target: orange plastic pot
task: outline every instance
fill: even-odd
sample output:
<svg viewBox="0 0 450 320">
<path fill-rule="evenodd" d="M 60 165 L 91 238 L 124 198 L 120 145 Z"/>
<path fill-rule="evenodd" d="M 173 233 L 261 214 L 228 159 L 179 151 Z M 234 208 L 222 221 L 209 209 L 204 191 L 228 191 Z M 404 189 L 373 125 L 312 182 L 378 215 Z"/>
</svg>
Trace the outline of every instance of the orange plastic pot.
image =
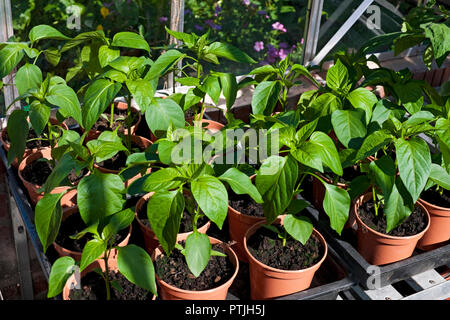
<svg viewBox="0 0 450 320">
<path fill-rule="evenodd" d="M 44 194 L 37 191 L 43 186 L 40 186 L 28 181 L 23 177 L 22 173 L 26 166 L 36 161 L 41 158 L 52 159 L 50 147 L 45 149 L 41 149 L 31 154 L 22 160 L 18 168 L 18 173 L 19 177 L 27 190 L 30 198 L 33 204 L 37 204 L 38 201 L 43 198 Z M 76 200 L 77 190 L 73 189 L 64 194 L 61 199 L 61 205 L 64 209 L 64 207 L 72 207 L 76 205 Z M 61 186 L 53 189 L 50 193 L 55 194 L 64 192 L 72 188 L 68 186 Z"/>
<path fill-rule="evenodd" d="M 248 262 L 247 257 L 245 253 L 244 246 L 244 237 L 249 228 L 257 223 L 267 221 L 264 217 L 249 216 L 238 211 L 230 206 L 228 206 L 228 213 L 227 217 L 229 228 L 229 235 L 231 240 L 235 242 L 232 246 L 236 253 L 239 259 L 244 262 Z M 249 178 L 253 181 L 257 175 L 254 175 Z"/>
<path fill-rule="evenodd" d="M 135 143 L 141 147 L 142 148 L 147 149 L 152 143 L 151 141 L 141 136 L 135 135 L 131 135 L 131 141 Z M 95 163 L 94 162 L 94 167 L 98 169 L 100 171 L 104 173 L 119 174 L 121 170 L 113 170 L 105 168 L 102 167 Z M 133 182 L 142 177 L 142 173 L 141 175 L 140 173 L 135 176 L 125 181 L 125 187 L 128 187 Z M 151 168 L 147 168 L 146 174 L 148 174 L 151 172 Z M 87 141 L 91 140 L 88 137 Z"/>
<path fill-rule="evenodd" d="M 10 148 L 10 144 L 6 139 L 7 127 L 6 127 L 2 129 L 0 136 L 0 140 L 5 150 L 8 152 Z M 23 156 L 22 159 L 40 150 L 45 149 L 50 147 L 45 147 L 43 148 L 38 148 L 30 149 L 26 148 Z M 49 120 L 52 125 L 58 125 L 63 127 L 63 129 L 68 130 L 68 126 L 64 123 L 60 123 L 56 118 L 51 117 Z M 13 167 L 18 168 L 19 164 L 17 158 L 15 158 L 11 164 Z"/>
<path fill-rule="evenodd" d="M 144 238 L 145 246 L 146 251 L 150 254 L 160 245 L 158 240 L 155 234 L 152 229 L 144 224 L 139 218 L 138 213 L 144 205 L 155 192 L 151 192 L 146 194 L 141 198 L 139 200 L 136 205 L 135 210 L 135 216 Z M 209 220 L 206 224 L 197 229 L 201 233 L 207 234 L 206 233 L 212 223 Z M 177 241 L 185 240 L 187 236 L 193 232 L 180 233 L 177 237 Z"/>
<path fill-rule="evenodd" d="M 249 251 L 247 245 L 248 240 L 266 221 L 261 221 L 250 228 L 245 235 L 244 240 L 244 248 L 249 264 L 251 296 L 252 300 L 258 300 L 271 299 L 295 293 L 309 288 L 315 273 L 320 267 L 323 262 L 326 258 L 328 251 L 326 242 L 322 235 L 314 228 L 311 236 L 316 237 L 320 241 L 324 248 L 324 255 L 318 262 L 309 268 L 298 270 L 284 270 L 271 267 L 264 264 L 257 260 Z M 275 223 L 282 223 L 282 218 Z"/>
<path fill-rule="evenodd" d="M 142 116 L 141 115 L 140 111 L 136 108 L 135 107 L 131 107 L 132 113 L 136 113 L 138 116 L 138 120 L 135 125 L 131 126 L 131 128 L 130 129 L 126 128 L 124 129 L 123 134 L 128 135 L 130 131 L 132 136 L 133 135 L 135 134 L 141 121 Z M 98 136 L 103 132 L 101 131 L 91 129 L 87 135 L 87 139 L 92 140 L 98 138 Z M 120 110 L 127 110 L 128 108 L 127 103 L 118 101 L 120 102 L 113 102 L 115 103 L 115 107 L 113 108 Z M 108 107 L 107 110 L 110 110 L 110 107 Z"/>
<path fill-rule="evenodd" d="M 162 280 L 156 275 L 156 279 L 160 292 L 160 298 L 163 300 L 225 300 L 230 286 L 231 286 L 238 273 L 239 267 L 239 261 L 234 251 L 225 243 L 213 237 L 209 237 L 211 245 L 221 244 L 226 254 L 235 268 L 235 270 L 231 278 L 225 283 L 218 287 L 212 289 L 199 291 L 184 290 L 171 285 Z M 153 261 L 156 261 L 157 257 L 164 253 L 162 249 L 163 248 L 159 247 L 153 251 L 152 256 Z M 186 240 L 188 234 L 185 234 L 176 241 Z"/>
<path fill-rule="evenodd" d="M 415 235 L 402 237 L 392 236 L 381 233 L 374 230 L 369 227 L 362 221 L 358 215 L 358 208 L 364 203 L 372 198 L 372 193 L 366 193 L 360 197 L 353 203 L 352 208 L 357 224 L 357 250 L 368 263 L 375 265 L 382 265 L 391 263 L 405 259 L 411 256 L 419 240 L 422 238 L 429 228 L 430 224 L 430 217 L 428 212 L 424 206 L 419 202 L 416 203 L 426 214 L 428 220 L 426 228 L 421 232 Z"/>
<path fill-rule="evenodd" d="M 419 198 L 419 202 L 425 207 L 428 212 L 430 216 L 430 226 L 428 230 L 425 234 L 419 241 L 417 247 L 422 250 L 432 250 L 449 242 L 450 236 L 450 208 L 446 208 L 431 204 Z"/>
<path fill-rule="evenodd" d="M 82 252 L 74 251 L 68 249 L 61 246 L 55 242 L 53 242 L 53 246 L 58 253 L 60 257 L 67 256 L 71 257 L 77 261 L 81 261 Z M 115 247 L 110 251 L 110 255 L 108 259 L 108 264 L 114 268 L 116 268 L 117 264 L 117 259 L 118 251 Z M 79 214 L 78 206 L 70 208 L 63 209 L 63 221 L 68 217 L 73 214 Z M 132 224 L 130 224 L 129 229 L 127 236 L 116 246 L 120 247 L 124 247 L 128 245 L 132 230 Z M 102 258 L 95 260 L 104 266 L 104 262 Z"/>
</svg>

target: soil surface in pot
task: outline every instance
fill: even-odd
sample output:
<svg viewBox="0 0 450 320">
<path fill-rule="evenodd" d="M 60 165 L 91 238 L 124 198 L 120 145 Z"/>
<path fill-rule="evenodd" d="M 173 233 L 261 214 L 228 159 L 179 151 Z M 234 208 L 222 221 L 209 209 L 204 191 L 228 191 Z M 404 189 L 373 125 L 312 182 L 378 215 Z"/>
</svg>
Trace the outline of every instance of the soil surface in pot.
<svg viewBox="0 0 450 320">
<path fill-rule="evenodd" d="M 53 170 L 53 167 L 50 162 L 42 160 L 42 158 L 36 161 L 35 161 L 30 164 L 26 165 L 22 173 L 23 178 L 27 181 L 35 184 L 41 186 L 45 183 L 47 179 Z M 72 170 L 67 177 L 69 183 L 74 184 L 78 182 L 88 173 L 88 169 L 83 169 L 78 176 L 75 170 Z"/>
<path fill-rule="evenodd" d="M 284 270 L 299 270 L 309 268 L 318 262 L 323 256 L 324 252 L 324 248 L 319 239 L 317 239 L 313 234 L 304 245 L 292 238 L 288 238 L 284 247 L 281 240 L 276 233 L 267 229 L 268 228 L 261 227 L 248 239 L 247 246 L 251 254 L 259 261 L 264 264 L 273 268 Z M 281 230 L 280 226 L 276 227 Z"/>
<path fill-rule="evenodd" d="M 421 199 L 424 200 L 429 203 L 440 207 L 446 208 L 450 208 L 450 191 L 444 189 L 444 191 L 442 195 L 437 192 L 436 192 L 434 188 L 431 188 L 421 193 Z"/>
<path fill-rule="evenodd" d="M 169 284 L 181 289 L 195 291 L 199 291 L 211 289 L 218 287 L 227 282 L 232 276 L 234 274 L 235 268 L 228 257 L 211 256 L 208 264 L 201 274 L 196 278 L 189 270 L 184 256 L 180 251 L 175 249 L 168 258 L 166 255 L 160 255 L 156 260 L 156 271 L 159 278 Z M 212 245 L 212 249 L 224 253 L 222 246 L 218 244 Z M 180 242 L 184 248 L 185 241 Z"/>
<path fill-rule="evenodd" d="M 361 219 L 367 226 L 376 231 L 390 236 L 396 236 L 400 237 L 405 236 L 411 236 L 419 233 L 425 229 L 427 225 L 427 217 L 426 215 L 419 206 L 416 206 L 410 216 L 402 223 L 394 229 L 387 233 L 386 232 L 386 227 L 387 225 L 386 218 L 383 212 L 383 205 L 378 210 L 378 215 L 375 215 L 375 210 L 373 200 L 370 200 L 363 203 L 358 209 L 358 214 Z"/>
<path fill-rule="evenodd" d="M 183 216 L 181 220 L 179 233 L 191 232 L 193 230 L 192 227 L 193 222 L 192 217 L 186 210 L 183 212 Z M 148 202 L 145 202 L 144 204 L 138 212 L 138 216 L 140 221 L 147 227 L 151 229 L 151 227 L 147 214 L 147 206 Z M 197 226 L 198 228 L 203 226 L 204 225 L 208 222 L 208 217 L 204 216 L 197 220 Z"/>
<path fill-rule="evenodd" d="M 92 239 L 91 234 L 87 234 L 80 239 L 71 239 L 70 237 L 86 229 L 86 225 L 81 218 L 79 212 L 75 212 L 62 221 L 61 224 L 60 229 L 55 241 L 57 244 L 66 249 L 77 252 L 82 252 L 85 245 L 88 241 Z M 127 237 L 130 228 L 125 228 L 117 233 L 113 239 L 114 245 L 118 245 L 121 242 Z"/>
<path fill-rule="evenodd" d="M 38 137 L 34 130 L 35 129 L 29 128 L 28 134 L 26 140 L 26 149 L 37 149 L 47 147 L 51 146 L 48 140 L 32 140 L 37 138 L 38 138 Z M 5 142 L 11 143 L 10 142 L 8 132 L 6 131 L 4 135 Z M 48 135 L 48 126 L 46 125 L 43 132 L 47 135 Z M 44 134 L 39 137 L 40 138 L 44 138 Z"/>
<path fill-rule="evenodd" d="M 126 167 L 127 154 L 123 151 L 119 151 L 114 157 L 98 163 L 98 167 L 99 166 L 106 169 L 119 171 Z M 132 142 L 131 145 L 133 152 L 141 152 L 145 151 L 145 149 L 134 142 Z M 125 137 L 124 145 L 126 145 L 126 139 Z"/>
<path fill-rule="evenodd" d="M 127 280 L 121 273 L 114 271 L 109 271 L 109 278 L 111 282 L 115 282 L 115 286 L 112 286 L 111 291 L 111 300 L 151 300 L 154 295 L 146 290 L 139 287 Z M 94 271 L 87 274 L 81 280 L 81 289 L 76 290 L 71 290 L 69 296 L 71 300 L 106 300 L 107 295 L 106 292 L 106 285 L 104 279 Z M 120 285 L 121 290 L 117 289 Z"/>
<path fill-rule="evenodd" d="M 249 216 L 260 217 L 264 217 L 264 213 L 262 204 L 259 204 L 254 201 L 250 196 L 246 195 L 238 195 L 232 194 L 234 195 L 230 195 L 229 204 L 232 208 L 241 213 Z"/>
<path fill-rule="evenodd" d="M 123 133 L 125 130 L 125 123 L 124 123 L 126 116 L 127 118 L 128 111 L 115 108 L 113 118 L 113 126 L 111 130 L 110 124 L 110 120 L 111 116 L 110 112 L 105 112 L 97 121 L 94 125 L 91 130 L 98 131 L 112 131 L 116 129 L 116 128 L 120 126 L 118 131 Z M 136 124 L 139 119 L 138 112 L 132 109 L 131 116 L 133 117 L 132 126 Z M 107 108 L 110 110 L 110 107 Z"/>
</svg>

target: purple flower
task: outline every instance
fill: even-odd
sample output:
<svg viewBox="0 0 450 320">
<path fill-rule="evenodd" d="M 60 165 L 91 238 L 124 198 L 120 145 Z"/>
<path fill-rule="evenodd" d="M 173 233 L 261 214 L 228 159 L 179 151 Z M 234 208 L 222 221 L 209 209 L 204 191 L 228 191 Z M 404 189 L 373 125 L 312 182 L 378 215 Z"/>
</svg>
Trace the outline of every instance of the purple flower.
<svg viewBox="0 0 450 320">
<path fill-rule="evenodd" d="M 269 44 L 270 45 L 267 45 L 268 50 L 268 54 L 267 61 L 270 63 L 274 63 L 279 56 L 279 52 L 278 51 L 274 46 Z"/>
<path fill-rule="evenodd" d="M 104 7 L 109 8 L 114 4 L 114 2 L 106 3 L 105 1 L 103 4 Z"/>
<path fill-rule="evenodd" d="M 290 52 L 290 50 L 282 49 L 280 49 L 279 54 L 279 58 L 282 60 L 286 58 Z"/>
<path fill-rule="evenodd" d="M 205 21 L 205 25 L 206 24 L 210 27 L 216 30 L 221 30 L 222 28 L 221 26 L 216 24 L 210 19 L 209 19 Z"/>
<path fill-rule="evenodd" d="M 184 13 L 185 15 L 189 15 L 193 13 L 192 12 L 190 9 L 185 9 Z"/>
<path fill-rule="evenodd" d="M 243 0 L 243 2 L 242 0 L 243 4 L 247 5 L 248 7 L 250 4 L 250 0 Z"/>
<path fill-rule="evenodd" d="M 256 12 L 261 15 L 265 15 L 267 13 L 266 10 L 260 10 Z"/>
<path fill-rule="evenodd" d="M 164 23 L 168 21 L 168 17 L 162 16 L 159 18 L 159 21 L 162 23 Z"/>
<path fill-rule="evenodd" d="M 221 12 L 222 11 L 222 7 L 221 9 L 220 5 L 216 5 L 215 8 L 215 14 L 217 14 Z"/>
<path fill-rule="evenodd" d="M 288 44 L 285 42 L 280 42 L 279 45 L 279 47 L 283 49 L 287 49 L 288 48 Z"/>
<path fill-rule="evenodd" d="M 300 42 L 301 45 L 305 44 L 304 43 L 304 38 L 302 38 Z"/>
<path fill-rule="evenodd" d="M 278 30 L 283 32 L 287 32 L 286 27 L 285 29 L 284 25 L 279 22 L 274 22 L 276 23 L 272 24 L 272 27 L 274 30 Z"/>
<path fill-rule="evenodd" d="M 264 49 L 264 42 L 262 41 L 258 41 L 256 42 L 255 43 L 253 49 L 258 52 Z"/>
<path fill-rule="evenodd" d="M 194 28 L 199 31 L 203 31 L 204 28 L 201 26 L 197 24 L 196 25 L 195 23 Z"/>
</svg>

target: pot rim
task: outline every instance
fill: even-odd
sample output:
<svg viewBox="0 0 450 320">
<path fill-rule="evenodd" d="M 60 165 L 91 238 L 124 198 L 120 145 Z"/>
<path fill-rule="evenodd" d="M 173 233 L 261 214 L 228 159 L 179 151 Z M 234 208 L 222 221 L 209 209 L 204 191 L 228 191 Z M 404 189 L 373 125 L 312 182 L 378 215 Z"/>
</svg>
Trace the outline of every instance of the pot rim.
<svg viewBox="0 0 450 320">
<path fill-rule="evenodd" d="M 393 236 L 382 233 L 374 230 L 365 224 L 359 216 L 357 210 L 362 203 L 366 202 L 365 198 L 372 197 L 372 193 L 369 192 L 362 195 L 355 200 L 352 205 L 352 209 L 356 219 L 358 223 L 365 227 L 370 232 L 375 235 L 382 238 L 396 240 L 408 240 L 417 238 L 420 239 L 426 232 L 429 228 L 431 223 L 431 219 L 430 215 L 428 211 L 423 204 L 418 201 L 416 202 L 415 206 L 419 206 L 425 213 L 427 218 L 427 225 L 424 230 L 416 234 L 409 236 Z"/>
<path fill-rule="evenodd" d="M 324 247 L 324 253 L 321 259 L 316 263 L 310 267 L 298 270 L 286 270 L 274 268 L 267 265 L 261 262 L 254 257 L 249 251 L 247 245 L 247 240 L 249 239 L 249 235 L 255 233 L 261 226 L 266 221 L 262 221 L 257 223 L 248 229 L 244 237 L 243 246 L 244 244 L 244 249 L 248 257 L 255 263 L 259 266 L 269 271 L 280 273 L 289 274 L 297 274 L 307 272 L 315 269 L 320 267 L 320 266 L 325 260 L 328 254 L 328 246 L 325 239 L 317 229 L 313 228 L 313 234 L 317 237 Z"/>
<path fill-rule="evenodd" d="M 435 210 L 446 211 L 450 211 L 450 207 L 443 207 L 436 205 L 424 200 L 421 198 L 420 198 L 417 200 L 424 204 L 434 209 Z"/>
<path fill-rule="evenodd" d="M 208 238 L 214 242 L 214 244 L 220 244 L 226 249 L 227 256 L 230 260 L 234 266 L 234 272 L 232 276 L 226 282 L 219 286 L 211 289 L 194 291 L 195 290 L 189 290 L 178 288 L 174 286 L 169 284 L 163 280 L 159 278 L 155 271 L 155 277 L 160 286 L 163 285 L 171 290 L 176 291 L 180 293 L 194 295 L 199 294 L 203 294 L 211 292 L 211 293 L 230 286 L 236 277 L 238 273 L 239 269 L 239 262 L 238 258 L 236 254 L 228 244 L 214 237 L 208 236 Z M 156 258 L 160 255 L 165 253 L 159 245 L 152 254 L 152 259 L 155 264 Z"/>
</svg>

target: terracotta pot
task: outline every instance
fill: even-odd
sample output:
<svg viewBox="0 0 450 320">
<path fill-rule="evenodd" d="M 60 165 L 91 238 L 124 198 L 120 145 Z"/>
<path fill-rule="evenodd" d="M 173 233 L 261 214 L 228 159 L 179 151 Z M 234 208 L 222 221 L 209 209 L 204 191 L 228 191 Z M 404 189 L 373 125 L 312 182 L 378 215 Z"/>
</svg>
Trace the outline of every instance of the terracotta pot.
<svg viewBox="0 0 450 320">
<path fill-rule="evenodd" d="M 437 206 L 429 203 L 419 198 L 419 202 L 425 207 L 428 212 L 430 216 L 430 226 L 428 230 L 425 234 L 419 241 L 417 247 L 422 250 L 431 250 L 441 246 L 449 242 L 450 236 L 450 208 L 446 208 Z"/>
<path fill-rule="evenodd" d="M 142 116 L 141 115 L 140 111 L 136 108 L 135 107 L 131 107 L 132 113 L 136 113 L 138 116 L 138 120 L 135 125 L 131 126 L 131 129 L 125 128 L 123 132 L 126 136 L 127 134 L 128 136 L 129 130 L 133 136 L 136 132 L 141 121 Z M 92 140 L 98 138 L 98 136 L 104 131 L 100 131 L 91 129 L 90 130 L 87 136 L 87 139 Z M 127 103 L 119 101 L 120 102 L 115 102 L 115 109 L 123 110 L 127 110 L 128 108 Z M 106 109 L 106 111 L 110 111 L 110 106 Z M 82 127 L 82 131 L 84 132 L 84 130 Z"/>
<path fill-rule="evenodd" d="M 34 152 L 22 160 L 18 168 L 18 173 L 19 177 L 27 190 L 29 195 L 32 202 L 36 205 L 39 200 L 44 197 L 44 193 L 39 193 L 37 190 L 43 187 L 27 181 L 24 178 L 22 173 L 26 166 L 36 161 L 41 158 L 52 159 L 51 152 L 51 148 L 45 148 Z M 76 205 L 76 200 L 77 190 L 73 189 L 62 196 L 61 201 L 62 207 L 72 207 Z M 61 193 L 70 189 L 72 187 L 66 186 L 61 186 L 53 189 L 50 193 L 54 194 Z"/>
<path fill-rule="evenodd" d="M 156 275 L 156 279 L 158 286 L 160 289 L 160 298 L 163 300 L 225 300 L 228 292 L 229 288 L 238 274 L 239 266 L 239 261 L 234 251 L 225 243 L 212 237 L 209 237 L 211 245 L 221 244 L 225 252 L 233 265 L 235 266 L 235 270 L 231 278 L 225 283 L 218 287 L 212 289 L 199 291 L 193 291 L 180 289 L 169 284 L 162 280 Z M 156 261 L 157 257 L 163 253 L 162 248 L 158 246 L 152 254 L 153 261 Z M 188 235 L 186 233 L 183 237 L 176 240 L 179 241 L 186 240 Z"/>
<path fill-rule="evenodd" d="M 144 237 L 146 251 L 150 254 L 160 245 L 158 240 L 155 234 L 150 227 L 146 226 L 139 218 L 138 213 L 143 206 L 154 193 L 155 192 L 151 192 L 146 194 L 141 198 L 139 200 L 136 205 L 135 210 L 135 216 Z M 201 233 L 207 234 L 206 233 L 212 223 L 208 220 L 206 224 L 196 229 Z M 177 241 L 182 241 L 180 240 L 186 239 L 187 236 L 193 232 L 180 233 L 177 237 Z"/>
<path fill-rule="evenodd" d="M 249 228 L 244 238 L 244 248 L 249 264 L 251 296 L 252 300 L 257 300 L 270 299 L 287 295 L 304 290 L 310 287 L 314 275 L 326 258 L 328 250 L 326 242 L 322 235 L 314 228 L 312 236 L 317 237 L 320 241 L 324 248 L 324 255 L 318 262 L 309 268 L 298 270 L 287 270 L 277 269 L 266 265 L 257 260 L 249 251 L 247 245 L 248 239 L 266 222 L 262 221 Z M 275 223 L 282 223 L 282 218 L 281 220 Z"/>
<path fill-rule="evenodd" d="M 266 221 L 267 220 L 263 217 L 250 216 L 242 213 L 233 208 L 229 204 L 227 217 L 229 228 L 229 235 L 231 240 L 236 242 L 231 246 L 236 253 L 239 259 L 244 262 L 248 262 L 246 254 L 244 248 L 244 237 L 249 228 L 257 223 Z M 254 175 L 249 178 L 253 181 L 257 175 Z"/>
<path fill-rule="evenodd" d="M 77 251 L 73 251 L 60 246 L 60 245 L 53 241 L 53 246 L 58 253 L 60 257 L 67 256 L 71 257 L 77 261 L 81 261 L 82 252 Z M 109 266 L 111 266 L 114 270 L 117 266 L 117 259 L 118 251 L 116 248 L 112 248 L 108 261 Z M 78 207 L 67 208 L 63 210 L 63 221 L 68 217 L 73 214 L 79 214 Z M 132 230 L 132 224 L 130 224 L 129 230 L 126 237 L 116 246 L 120 247 L 124 247 L 128 245 Z M 100 264 L 104 266 L 104 262 L 102 258 L 95 260 Z"/>
<path fill-rule="evenodd" d="M 428 229 L 430 225 L 430 217 L 428 212 L 420 202 L 415 203 L 426 213 L 427 219 L 427 227 L 421 232 L 411 236 L 400 237 L 387 235 L 376 231 L 367 226 L 360 218 L 358 215 L 358 209 L 363 203 L 372 199 L 372 193 L 366 193 L 360 197 L 353 203 L 352 208 L 357 224 L 357 250 L 363 257 L 366 261 L 373 265 L 382 265 L 402 260 L 411 256 L 419 240 L 421 239 Z"/>
<path fill-rule="evenodd" d="M 10 148 L 10 144 L 6 139 L 7 127 L 6 127 L 2 129 L 0 136 L 0 140 L 5 150 L 8 152 Z M 26 148 L 24 154 L 22 158 L 22 160 L 26 157 L 38 151 L 49 147 L 45 147 L 43 148 L 38 148 L 30 149 Z M 56 118 L 51 117 L 49 122 L 53 125 L 58 125 L 62 126 L 64 130 L 68 130 L 68 129 L 67 125 L 63 122 L 64 123 L 60 123 Z M 11 163 L 13 167 L 18 168 L 19 164 L 17 158 L 15 158 L 12 163 Z"/>
<path fill-rule="evenodd" d="M 131 140 L 142 148 L 143 148 L 147 149 L 152 143 L 151 141 L 141 136 L 135 135 L 131 135 Z M 119 174 L 121 170 L 113 170 L 105 168 L 102 167 L 95 163 L 94 162 L 94 167 L 96 168 L 103 173 L 106 173 Z M 140 173 L 135 176 L 125 181 L 125 187 L 128 187 L 133 182 L 143 176 Z M 151 172 L 151 168 L 147 168 L 146 174 L 148 174 Z M 88 138 L 86 141 L 92 140 Z"/>
</svg>

